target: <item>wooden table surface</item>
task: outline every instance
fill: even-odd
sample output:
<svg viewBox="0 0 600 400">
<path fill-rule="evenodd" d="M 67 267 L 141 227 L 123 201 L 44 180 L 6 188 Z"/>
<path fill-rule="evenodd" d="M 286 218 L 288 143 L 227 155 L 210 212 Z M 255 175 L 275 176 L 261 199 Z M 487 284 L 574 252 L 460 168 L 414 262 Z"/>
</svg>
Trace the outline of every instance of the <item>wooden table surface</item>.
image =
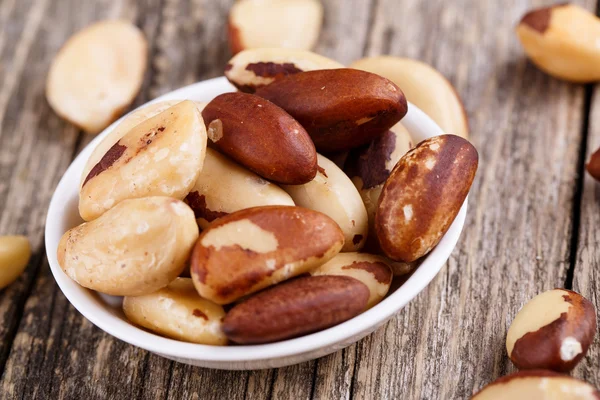
<svg viewBox="0 0 600 400">
<path fill-rule="evenodd" d="M 74 156 L 92 139 L 53 114 L 44 97 L 45 78 L 51 58 L 72 33 L 99 19 L 119 17 L 131 20 L 144 31 L 150 43 L 151 55 L 144 84 L 135 106 L 180 86 L 220 75 L 229 56 L 225 33 L 226 15 L 233 0 L 0 0 L 0 234 L 26 234 L 35 251 L 24 276 L 0 293 L 0 398 L 129 399 L 197 398 L 202 399 L 344 399 L 464 399 L 490 381 L 514 370 L 506 354 L 504 343 L 507 326 L 524 302 L 543 290 L 558 287 L 574 288 L 599 306 L 600 300 L 600 209 L 600 186 L 584 173 L 584 162 L 600 143 L 600 94 L 597 87 L 562 83 L 543 74 L 525 59 L 513 30 L 516 23 L 528 8 L 552 3 L 548 1 L 412 0 L 323 0 L 326 16 L 317 51 L 345 63 L 364 56 L 388 54 L 417 58 L 432 64 L 451 80 L 463 98 L 471 125 L 472 141 L 480 151 L 480 169 L 470 197 L 469 212 L 461 239 L 446 266 L 423 292 L 386 325 L 358 343 L 329 356 L 287 368 L 247 372 L 209 370 L 175 363 L 112 338 L 83 318 L 62 295 L 49 270 L 43 243 L 44 220 L 52 192 Z M 587 357 L 573 373 L 600 387 L 600 342 L 597 336 Z M 577 1 L 592 11 L 598 6 L 594 0 Z"/>
</svg>

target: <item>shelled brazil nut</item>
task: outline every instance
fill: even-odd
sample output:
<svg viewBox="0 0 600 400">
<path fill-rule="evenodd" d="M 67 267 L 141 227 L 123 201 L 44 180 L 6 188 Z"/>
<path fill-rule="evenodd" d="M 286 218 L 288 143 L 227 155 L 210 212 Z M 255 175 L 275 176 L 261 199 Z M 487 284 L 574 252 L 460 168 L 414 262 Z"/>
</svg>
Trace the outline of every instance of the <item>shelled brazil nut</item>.
<svg viewBox="0 0 600 400">
<path fill-rule="evenodd" d="M 540 294 L 524 305 L 511 324 L 507 334 L 506 343 L 507 352 L 513 363 L 520 369 L 547 369 L 559 372 L 567 372 L 573 369 L 585 355 L 595 336 L 597 327 L 596 312 L 592 303 L 577 293 L 566 289 L 553 289 Z"/>
<path fill-rule="evenodd" d="M 247 168 L 268 180 L 286 184 L 300 184 L 308 182 L 315 177 L 317 170 L 317 159 L 315 147 L 304 128 L 284 110 L 272 103 L 254 95 L 242 93 L 225 93 L 214 98 L 202 111 L 211 144 Z"/>
<path fill-rule="evenodd" d="M 583 381 L 573 378 L 569 376 L 546 370 L 532 370 L 528 371 L 521 371 L 498 379 L 485 387 L 471 398 L 473 400 L 500 400 L 511 399 L 515 400 L 544 399 L 577 400 L 600 400 L 600 393 L 591 385 Z"/>
<path fill-rule="evenodd" d="M 216 219 L 236 211 L 257 206 L 276 205 L 294 205 L 294 201 L 285 191 L 275 184 L 264 179 L 239 165 L 213 149 L 207 147 L 206 155 L 202 171 L 194 186 L 184 200 L 194 211 L 199 226 L 204 229 L 208 227 L 209 223 Z"/>
<path fill-rule="evenodd" d="M 326 263 L 320 266 L 311 272 L 311 276 L 334 275 L 348 276 L 356 279 L 366 285 L 369 290 L 369 297 L 366 307 L 370 308 L 382 300 L 388 292 L 393 278 L 393 274 L 389 264 L 384 258 L 379 256 L 365 253 L 340 253 Z"/>
<path fill-rule="evenodd" d="M 308 272 L 336 255 L 344 245 L 344 236 L 337 224 L 332 219 L 321 213 L 300 207 L 284 206 L 264 206 L 247 209 L 233 213 L 218 219 L 202 232 L 194 248 L 191 258 L 191 273 L 195 286 L 202 297 L 219 304 L 228 304 L 244 296 L 298 275 Z"/>
<path fill-rule="evenodd" d="M 336 61 L 312 52 L 304 50 L 281 48 L 256 48 L 242 51 L 231 58 L 225 68 L 224 73 L 228 80 L 242 92 L 253 93 L 259 88 L 265 86 L 282 77 L 300 72 L 327 69 L 344 68 L 344 66 Z"/>
<path fill-rule="evenodd" d="M 207 137 L 204 124 L 195 102 L 183 101 L 137 125 L 129 131 L 109 149 L 90 171 L 83 181 L 79 197 L 79 209 L 81 217 L 87 221 L 98 217 L 124 199 L 139 198 L 149 196 L 169 196 L 182 200 L 187 195 L 199 176 L 204 161 Z"/>
<path fill-rule="evenodd" d="M 375 229 L 380 246 L 387 256 L 396 261 L 412 262 L 426 254 L 436 245 L 449 228 L 459 211 L 469 191 L 478 166 L 478 152 L 466 139 L 453 135 L 442 135 L 422 141 L 401 158 L 392 171 L 382 189 L 375 218 Z"/>
<path fill-rule="evenodd" d="M 191 279 L 187 278 L 177 278 L 165 287 L 157 291 L 141 296 L 126 296 L 123 301 L 123 310 L 128 319 L 138 325 L 168 337 L 184 341 L 203 344 L 222 345 L 227 344 L 227 339 L 222 331 L 222 319 L 225 315 L 223 307 L 201 298 L 196 291 Z"/>
<path fill-rule="evenodd" d="M 151 293 L 167 285 L 181 273 L 192 248 L 198 237 L 199 231 L 192 210 L 183 202 L 172 197 L 155 197 L 124 200 L 98 218 L 71 229 L 64 234 L 58 246 L 57 259 L 64 272 L 72 279 L 84 287 L 115 296 L 136 296 Z"/>
<path fill-rule="evenodd" d="M 285 110 L 303 126 L 311 137 L 317 149 L 322 152 L 334 152 L 347 150 L 365 144 L 376 138 L 403 118 L 407 111 L 406 100 L 400 88 L 386 78 L 368 72 L 351 69 L 331 69 L 303 72 L 283 77 L 257 90 L 255 94 L 276 104 Z"/>
<path fill-rule="evenodd" d="M 331 275 L 333 276 L 318 276 L 302 277 L 286 282 L 263 291 L 234 306 L 226 315 L 223 322 L 223 331 L 228 338 L 236 343 L 245 344 L 265 343 L 287 339 L 314 332 L 330 327 L 354 317 L 365 310 L 369 297 L 369 290 L 365 284 L 352 277 Z"/>
<path fill-rule="evenodd" d="M 363 247 L 368 234 L 368 219 L 365 207 L 358 192 L 347 175 L 332 162 L 318 153 L 318 172 L 314 179 L 304 185 L 283 185 L 282 187 L 291 197 L 296 205 L 324 213 L 333 219 L 339 226 L 344 234 L 345 242 L 342 252 L 356 251 Z"/>
</svg>

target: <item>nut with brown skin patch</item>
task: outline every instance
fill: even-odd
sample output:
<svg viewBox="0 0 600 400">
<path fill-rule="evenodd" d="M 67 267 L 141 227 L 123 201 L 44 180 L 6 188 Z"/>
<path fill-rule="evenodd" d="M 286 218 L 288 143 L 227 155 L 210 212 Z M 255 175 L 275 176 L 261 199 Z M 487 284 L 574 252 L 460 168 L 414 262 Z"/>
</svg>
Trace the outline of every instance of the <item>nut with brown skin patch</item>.
<svg viewBox="0 0 600 400">
<path fill-rule="evenodd" d="M 266 343 L 295 337 L 319 331 L 341 323 L 361 313 L 366 307 L 369 296 L 369 289 L 359 280 L 345 276 L 311 276 L 296 279 L 268 289 L 253 296 L 232 308 L 227 314 L 223 323 L 223 330 L 229 339 L 239 344 L 251 344 Z"/>
<path fill-rule="evenodd" d="M 344 234 L 345 242 L 342 252 L 356 251 L 362 248 L 368 235 L 368 219 L 365 207 L 357 190 L 346 174 L 332 162 L 322 155 L 318 154 L 319 171 L 314 179 L 304 185 L 282 185 L 282 189 L 290 195 L 296 205 L 321 212 L 332 218 L 340 227 Z"/>
<path fill-rule="evenodd" d="M 317 149 L 322 152 L 338 152 L 361 146 L 375 139 L 399 121 L 407 113 L 407 103 L 402 91 L 393 83 L 387 79 L 368 72 L 351 69 L 330 69 L 304 72 L 286 76 L 256 91 L 256 95 L 260 96 L 280 106 L 296 119 L 307 131 L 313 140 Z"/>
<path fill-rule="evenodd" d="M 573 378 L 569 376 L 545 370 L 531 370 L 529 371 L 522 371 L 499 378 L 495 381 L 489 384 L 471 398 L 473 400 L 503 400 L 507 399 L 520 400 L 549 399 L 572 400 L 600 400 L 600 392 L 591 385 L 583 381 Z"/>
<path fill-rule="evenodd" d="M 390 130 L 385 132 L 371 143 L 360 148 L 352 150 L 348 155 L 344 166 L 344 170 L 358 190 L 367 211 L 369 222 L 369 233 L 365 247 L 368 251 L 378 252 L 378 247 L 374 226 L 374 221 L 380 194 L 384 184 L 398 160 L 413 147 L 410 134 L 399 122 Z"/>
<path fill-rule="evenodd" d="M 204 109 L 202 113 L 208 132 L 208 136 L 212 145 L 247 168 L 268 180 L 286 184 L 303 184 L 314 178 L 317 171 L 317 159 L 315 147 L 304 128 L 286 112 L 274 104 L 257 96 L 238 92 L 221 94 L 211 101 Z"/>
<path fill-rule="evenodd" d="M 592 154 L 588 163 L 586 166 L 586 169 L 591 176 L 595 179 L 599 181 L 600 181 L 600 148 L 599 148 Z"/>
<path fill-rule="evenodd" d="M 356 279 L 366 285 L 370 293 L 366 308 L 370 308 L 381 301 L 385 297 L 389 290 L 393 276 L 390 266 L 383 257 L 365 253 L 340 253 L 326 263 L 320 266 L 311 272 L 311 276 L 334 275 L 348 276 Z"/>
<path fill-rule="evenodd" d="M 456 217 L 471 187 L 478 165 L 478 152 L 467 140 L 455 135 L 441 135 L 423 141 L 401 158 L 393 169 L 382 190 L 375 218 L 375 228 L 380 247 L 388 257 L 396 261 L 412 262 L 428 253 L 441 239 Z"/>
<path fill-rule="evenodd" d="M 224 73 L 228 80 L 242 92 L 254 93 L 256 89 L 265 86 L 282 77 L 299 72 L 327 69 L 343 68 L 344 66 L 336 61 L 306 50 L 279 48 L 256 48 L 242 51 L 234 56 L 227 64 Z"/>
<path fill-rule="evenodd" d="M 229 13 L 228 24 L 229 45 L 232 53 L 235 54 L 246 49 L 273 47 L 309 50 L 314 46 L 318 38 L 321 27 L 323 15 L 323 8 L 318 0 L 271 0 L 267 2 L 250 0 L 240 0 L 233 5 Z"/>
<path fill-rule="evenodd" d="M 545 292 L 533 298 L 519 311 L 508 330 L 506 344 L 508 354 L 514 364 L 520 369 L 547 369 L 559 372 L 567 372 L 572 370 L 585 355 L 595 335 L 597 327 L 596 318 L 596 312 L 592 303 L 577 293 L 566 289 L 554 289 Z"/>
<path fill-rule="evenodd" d="M 532 10 L 525 15 L 516 28 L 517 35 L 527 55 L 535 65 L 543 71 L 559 79 L 580 83 L 594 82 L 600 80 L 600 71 L 597 67 L 600 62 L 600 48 L 598 44 L 600 40 L 600 19 L 595 15 L 582 7 L 572 4 L 561 4 L 553 6 Z"/>
<path fill-rule="evenodd" d="M 129 105 L 138 93 L 142 83 L 147 62 L 147 43 L 142 31 L 127 21 L 109 20 L 98 22 L 78 32 L 65 43 L 52 62 L 46 84 L 46 96 L 50 105 L 57 114 L 89 133 L 98 133 L 116 119 Z"/>
<path fill-rule="evenodd" d="M 199 177 L 185 200 L 195 213 L 199 226 L 204 229 L 216 219 L 240 210 L 257 206 L 274 205 L 294 205 L 292 198 L 283 190 L 275 184 L 264 179 L 242 167 L 213 149 L 207 148 L 204 165 Z"/>
<path fill-rule="evenodd" d="M 469 125 L 467 115 L 459 95 L 450 82 L 438 71 L 429 65 L 419 61 L 406 58 L 387 56 L 378 56 L 358 60 L 352 63 L 349 67 L 371 72 L 380 75 L 389 79 L 401 88 L 404 94 L 409 101 L 423 111 L 437 123 L 444 132 L 468 138 L 469 134 Z"/>
<path fill-rule="evenodd" d="M 145 295 L 133 297 L 127 295 L 123 300 L 123 310 L 127 318 L 133 323 L 163 336 L 187 342 L 211 345 L 227 345 L 227 339 L 222 331 L 222 319 L 226 316 L 223 307 L 200 297 L 195 289 L 191 279 L 187 278 L 177 278 L 167 286 L 155 292 Z"/>
<path fill-rule="evenodd" d="M 310 271 L 335 256 L 344 245 L 343 233 L 335 222 L 324 214 L 300 207 L 282 206 L 262 206 L 243 210 L 230 214 L 215 221 L 203 232 L 197 242 L 191 257 L 191 273 L 196 287 L 201 296 L 219 304 L 228 304 L 244 296 L 280 282 Z"/>
<path fill-rule="evenodd" d="M 183 101 L 146 120 L 135 126 L 123 136 L 104 154 L 83 179 L 79 195 L 79 211 L 82 218 L 87 221 L 95 219 L 124 199 L 161 195 L 182 199 L 187 195 L 199 176 L 204 161 L 207 137 L 204 123 L 196 105 L 190 101 Z"/>
<path fill-rule="evenodd" d="M 192 248 L 199 234 L 193 211 L 182 201 L 167 197 L 157 197 L 124 200 L 95 220 L 85 223 L 66 232 L 59 243 L 57 257 L 60 266 L 69 277 L 84 287 L 115 296 L 137 296 L 151 293 L 169 284 L 183 271 Z"/>
</svg>

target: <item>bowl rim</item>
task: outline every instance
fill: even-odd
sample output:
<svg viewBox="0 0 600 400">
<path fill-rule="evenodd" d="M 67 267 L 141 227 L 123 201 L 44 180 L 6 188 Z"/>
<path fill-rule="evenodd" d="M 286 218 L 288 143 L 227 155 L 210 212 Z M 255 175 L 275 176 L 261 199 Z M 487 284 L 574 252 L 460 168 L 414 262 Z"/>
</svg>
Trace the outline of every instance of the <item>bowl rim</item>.
<svg viewBox="0 0 600 400">
<path fill-rule="evenodd" d="M 191 343 L 167 338 L 142 329 L 126 321 L 101 305 L 97 293 L 80 286 L 68 277 L 59 266 L 56 255 L 59 240 L 64 232 L 57 232 L 58 227 L 63 225 L 65 201 L 69 200 L 67 188 L 75 185 L 78 190 L 81 171 L 93 149 L 126 115 L 113 123 L 88 144 L 70 164 L 56 188 L 49 205 L 46 221 L 45 234 L 46 253 L 53 276 L 62 292 L 71 304 L 87 319 L 103 331 L 127 343 L 165 356 L 211 362 L 246 362 L 272 360 L 302 355 L 333 345 L 354 340 L 390 318 L 407 304 L 429 284 L 445 264 L 456 245 L 465 222 L 468 198 L 464 202 L 452 225 L 436 247 L 424 258 L 422 263 L 403 284 L 372 308 L 349 320 L 324 330 L 295 338 L 272 343 L 255 345 L 216 346 Z M 140 106 L 166 100 L 187 99 L 206 101 L 218 94 L 236 90 L 223 76 L 198 82 L 170 92 Z M 416 142 L 432 136 L 443 134 L 442 129 L 422 111 L 409 102 L 407 115 L 401 121 Z"/>
</svg>

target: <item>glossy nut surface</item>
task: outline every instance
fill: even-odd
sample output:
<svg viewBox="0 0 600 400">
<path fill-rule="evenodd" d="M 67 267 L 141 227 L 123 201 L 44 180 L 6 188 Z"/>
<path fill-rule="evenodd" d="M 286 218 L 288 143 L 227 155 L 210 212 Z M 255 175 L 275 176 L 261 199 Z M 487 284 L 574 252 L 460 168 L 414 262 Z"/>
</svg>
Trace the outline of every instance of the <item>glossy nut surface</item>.
<svg viewBox="0 0 600 400">
<path fill-rule="evenodd" d="M 600 19 L 595 15 L 582 7 L 572 4 L 560 4 L 553 6 L 532 10 L 525 15 L 517 26 L 516 33 L 527 55 L 535 65 L 545 72 L 557 78 L 580 83 L 596 81 L 600 80 L 600 70 L 596 67 L 600 62 L 600 48 L 597 44 L 600 40 Z"/>
<path fill-rule="evenodd" d="M 506 376 L 500 378 L 489 384 L 471 398 L 474 400 L 503 400 L 507 399 L 518 400 L 550 399 L 563 400 L 596 400 L 600 399 L 600 393 L 591 385 L 583 381 L 568 376 L 545 370 L 532 370 L 530 371 L 522 371 Z"/>
<path fill-rule="evenodd" d="M 140 326 L 167 337 L 188 342 L 212 345 L 227 345 L 227 340 L 222 331 L 222 319 L 225 315 L 223 307 L 201 298 L 196 291 L 191 279 L 187 278 L 177 278 L 167 286 L 155 292 L 141 296 L 126 296 L 123 300 L 123 311 L 130 321 Z"/>
<path fill-rule="evenodd" d="M 267 343 L 291 338 L 315 332 L 336 325 L 361 313 L 365 309 L 369 295 L 369 290 L 363 283 L 353 278 L 344 276 L 311 276 L 300 278 L 272 287 L 253 296 L 232 308 L 227 314 L 223 323 L 223 330 L 228 338 L 236 343 L 247 344 Z"/>
<path fill-rule="evenodd" d="M 229 13 L 228 28 L 229 43 L 231 52 L 235 54 L 245 49 L 271 47 L 278 47 L 309 50 L 314 46 L 318 38 L 323 18 L 323 8 L 319 0 L 271 0 L 267 2 L 250 0 L 240 0 L 233 5 Z"/>
<path fill-rule="evenodd" d="M 180 274 L 185 267 L 185 263 L 198 236 L 198 228 L 192 210 L 182 201 L 167 197 L 149 197 L 145 198 L 125 200 L 93 221 L 85 223 L 66 232 L 59 243 L 57 258 L 62 269 L 69 277 L 84 287 L 115 296 L 137 296 L 147 294 L 166 286 Z"/>
<path fill-rule="evenodd" d="M 340 253 L 326 263 L 320 266 L 311 272 L 311 276 L 334 275 L 348 276 L 356 279 L 366 285 L 370 293 L 366 307 L 370 308 L 381 301 L 385 297 L 389 290 L 393 276 L 390 266 L 383 257 L 365 253 Z"/>
<path fill-rule="evenodd" d="M 300 207 L 280 206 L 264 206 L 239 211 L 214 221 L 200 236 L 192 254 L 191 263 L 191 273 L 196 287 L 201 296 L 219 304 L 227 304 L 256 291 L 309 271 L 327 261 L 340 251 L 344 242 L 343 234 L 335 222 L 324 214 Z"/>
<path fill-rule="evenodd" d="M 168 196 L 183 200 L 195 183 L 201 171 L 204 159 L 207 139 L 205 126 L 196 105 L 190 101 L 183 101 L 150 118 L 137 125 L 115 143 L 93 167 L 83 181 L 79 197 L 79 211 L 83 219 L 88 221 L 98 217 L 122 200 L 150 196 Z"/>
<path fill-rule="evenodd" d="M 185 200 L 194 212 L 200 227 L 204 229 L 214 220 L 236 211 L 257 206 L 276 205 L 283 205 L 294 206 L 294 201 L 286 192 L 274 183 L 267 181 L 236 163 L 213 149 L 208 148 L 201 174 Z"/>
<path fill-rule="evenodd" d="M 260 96 L 280 106 L 296 119 L 307 131 L 314 142 L 317 149 L 322 152 L 334 152 L 347 150 L 372 141 L 399 121 L 407 112 L 406 100 L 400 88 L 387 79 L 368 72 L 351 69 L 330 69 L 304 72 L 286 76 L 256 91 L 256 95 Z"/>
<path fill-rule="evenodd" d="M 465 138 L 469 137 L 469 127 L 467 115 L 458 93 L 449 81 L 438 71 L 429 65 L 419 61 L 406 58 L 387 56 L 379 56 L 358 60 L 352 63 L 349 67 L 371 72 L 380 75 L 389 79 L 401 88 L 408 101 L 415 105 L 423 111 L 437 123 L 445 133 L 458 135 Z"/>
<path fill-rule="evenodd" d="M 31 250 L 28 238 L 24 236 L 0 236 L 0 290 L 8 286 L 18 278 L 27 266 L 31 255 Z"/>
<path fill-rule="evenodd" d="M 98 133 L 119 117 L 136 96 L 141 86 L 147 62 L 147 43 L 142 31 L 127 21 L 109 20 L 96 23 L 78 32 L 67 41 L 56 56 L 51 64 L 46 83 L 46 96 L 50 105 L 56 113 L 89 133 Z"/>
<path fill-rule="evenodd" d="M 313 179 L 317 171 L 317 159 L 315 147 L 304 128 L 286 112 L 272 103 L 254 95 L 236 92 L 221 94 L 211 101 L 204 109 L 202 113 L 208 132 L 210 143 L 222 152 L 252 171 L 266 179 L 285 184 L 303 184 Z"/>
<path fill-rule="evenodd" d="M 592 303 L 577 293 L 566 289 L 553 289 L 540 294 L 524 305 L 511 324 L 507 334 L 506 345 L 508 354 L 514 364 L 520 369 L 547 369 L 559 372 L 567 372 L 573 369 L 585 355 L 595 335 L 597 327 L 595 310 Z"/>
<path fill-rule="evenodd" d="M 390 259 L 397 261 L 412 262 L 428 253 L 439 241 L 448 229 L 459 211 L 469 191 L 478 166 L 478 152 L 467 140 L 455 135 L 442 135 L 422 141 L 399 160 L 385 183 L 381 193 L 375 219 L 375 227 L 380 247 Z"/>
<path fill-rule="evenodd" d="M 224 73 L 228 80 L 242 92 L 253 93 L 259 88 L 265 86 L 282 77 L 300 72 L 327 69 L 343 68 L 344 66 L 336 61 L 312 52 L 304 50 L 281 48 L 256 48 L 242 51 L 234 56 L 226 65 Z"/>
<path fill-rule="evenodd" d="M 600 148 L 599 148 L 592 154 L 589 161 L 586 166 L 586 169 L 591 176 L 595 179 L 599 181 L 600 181 Z"/>
<path fill-rule="evenodd" d="M 366 209 L 358 192 L 352 182 L 343 171 L 327 158 L 318 154 L 318 173 L 312 181 L 302 185 L 287 185 L 281 186 L 291 197 L 296 205 L 324 213 L 337 223 L 344 233 L 345 243 L 342 251 L 346 252 L 359 250 L 363 247 L 368 234 L 368 219 Z"/>
</svg>

